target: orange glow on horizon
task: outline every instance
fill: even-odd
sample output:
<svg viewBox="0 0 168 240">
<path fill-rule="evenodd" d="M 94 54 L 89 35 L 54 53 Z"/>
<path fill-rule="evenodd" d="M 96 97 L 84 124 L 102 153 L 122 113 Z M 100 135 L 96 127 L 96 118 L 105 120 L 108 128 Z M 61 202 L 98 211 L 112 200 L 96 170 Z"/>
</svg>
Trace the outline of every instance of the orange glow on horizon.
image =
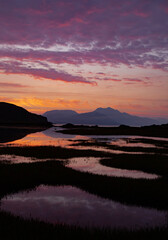
<svg viewBox="0 0 168 240">
<path fill-rule="evenodd" d="M 96 101 L 91 104 L 88 103 L 88 101 L 84 101 L 76 99 L 71 99 L 57 98 L 53 100 L 46 98 L 45 99 L 41 98 L 31 97 L 33 98 L 21 98 L 19 99 L 0 97 L 0 101 L 8 102 L 24 108 L 30 112 L 38 114 L 42 114 L 47 111 L 54 110 L 73 110 L 79 113 L 90 112 L 95 110 L 96 108 L 100 107 L 105 108 L 110 107 L 114 109 L 134 115 L 145 117 L 160 117 L 161 114 L 163 118 L 168 118 L 168 106 L 163 104 L 164 105 L 159 105 L 159 110 L 157 114 L 156 115 L 155 107 L 151 107 L 149 104 L 144 107 L 145 103 L 141 105 L 130 99 L 125 99 L 125 101 L 123 102 L 116 99 L 113 100 L 113 105 L 109 104 L 101 104 L 101 101 Z M 127 101 L 127 104 L 123 103 Z"/>
</svg>

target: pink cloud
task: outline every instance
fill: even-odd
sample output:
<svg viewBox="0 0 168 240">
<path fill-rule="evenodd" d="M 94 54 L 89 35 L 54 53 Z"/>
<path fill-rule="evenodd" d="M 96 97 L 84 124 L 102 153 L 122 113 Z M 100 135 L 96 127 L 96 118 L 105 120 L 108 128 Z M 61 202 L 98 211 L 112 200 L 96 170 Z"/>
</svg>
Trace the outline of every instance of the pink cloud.
<svg viewBox="0 0 168 240">
<path fill-rule="evenodd" d="M 10 87 L 15 88 L 26 88 L 29 86 L 15 83 L 12 83 L 0 82 L 0 87 L 5 88 L 9 87 L 12 88 Z"/>
<path fill-rule="evenodd" d="M 117 82 L 121 82 L 123 80 L 119 79 L 109 78 L 105 78 L 102 80 L 112 81 Z"/>
<path fill-rule="evenodd" d="M 125 81 L 136 82 L 144 82 L 144 81 L 140 79 L 130 78 L 124 78 Z"/>
<path fill-rule="evenodd" d="M 66 82 L 79 83 L 83 83 L 88 84 L 95 85 L 95 82 L 88 81 L 84 78 L 79 76 L 74 76 L 69 74 L 62 71 L 62 72 L 57 71 L 54 69 L 50 68 L 46 70 L 47 69 L 40 69 L 36 68 L 28 67 L 23 66 L 20 62 L 15 62 L 13 61 L 9 62 L 10 61 L 6 62 L 0 63 L 0 69 L 4 70 L 3 71 L 2 73 L 11 74 L 25 74 L 33 76 L 34 78 L 38 78 L 39 79 L 43 78 L 51 80 L 57 80 Z"/>
<path fill-rule="evenodd" d="M 63 63 L 73 64 L 94 63 L 98 63 L 104 65 L 109 64 L 116 66 L 123 64 L 129 66 L 152 67 L 168 71 L 167 57 L 166 53 L 168 42 L 168 34 L 165 29 L 168 29 L 168 23 L 167 4 L 163 4 L 164 1 L 143 0 L 139 1 L 131 0 L 108 0 L 104 1 L 100 0 L 94 1 L 82 1 L 77 4 L 75 0 L 60 0 L 56 1 L 52 0 L 48 2 L 39 0 L 20 1 L 12 0 L 14 1 L 5 0 L 0 5 L 0 27 L 1 33 L 0 44 L 19 44 L 23 46 L 27 44 L 31 46 L 42 47 L 46 47 L 46 50 L 19 50 L 14 47 L 11 49 L 0 49 L 0 56 L 12 58 L 22 61 L 26 59 L 30 61 L 46 61 L 58 64 Z M 57 44 L 66 46 L 70 43 L 74 46 L 74 50 L 61 52 L 47 51 L 47 48 Z M 90 45 L 90 49 L 86 48 Z"/>
<path fill-rule="evenodd" d="M 146 67 L 150 65 L 155 68 L 166 70 L 168 66 L 165 59 L 165 55 L 156 56 L 148 54 L 145 58 L 140 57 L 142 53 L 143 55 L 142 49 L 135 45 L 131 53 L 129 49 L 118 49 L 114 50 L 110 49 L 104 49 L 100 50 L 94 49 L 88 51 L 72 50 L 67 52 L 63 51 L 56 52 L 54 51 L 48 51 L 47 49 L 43 50 L 39 50 L 27 49 L 28 50 L 18 49 L 6 48 L 0 50 L 0 57 L 2 58 L 6 57 L 11 58 L 18 60 L 41 61 L 46 61 L 57 64 L 63 63 L 74 64 L 76 65 L 86 63 L 96 63 L 104 65 L 111 63 L 113 66 L 121 64 L 124 64 L 129 66 L 133 64 L 142 67 Z M 138 56 L 135 54 L 139 53 Z"/>
</svg>

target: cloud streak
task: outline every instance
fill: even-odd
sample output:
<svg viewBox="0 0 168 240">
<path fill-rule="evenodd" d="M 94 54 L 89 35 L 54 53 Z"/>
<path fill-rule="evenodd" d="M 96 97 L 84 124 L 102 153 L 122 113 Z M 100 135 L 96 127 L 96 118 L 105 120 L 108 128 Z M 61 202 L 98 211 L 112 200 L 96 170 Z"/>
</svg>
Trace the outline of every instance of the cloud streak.
<svg viewBox="0 0 168 240">
<path fill-rule="evenodd" d="M 119 0 L 108 0 L 104 1 L 100 0 L 95 1 L 91 0 L 82 1 L 77 3 L 76 0 L 51 0 L 48 2 L 40 0 L 35 1 L 31 0 L 20 1 L 14 0 L 8 0 L 0 2 L 0 29 L 1 33 L 0 44 L 0 59 L 8 58 L 12 61 L 28 61 L 33 63 L 37 61 L 45 62 L 49 65 L 53 63 L 58 65 L 66 63 L 72 65 L 95 64 L 104 65 L 119 66 L 123 64 L 130 67 L 137 66 L 146 68 L 150 67 L 167 71 L 168 69 L 168 54 L 167 50 L 168 42 L 168 35 L 166 31 L 168 28 L 167 0 L 161 0 L 157 1 L 149 0 Z M 72 76 L 67 72 L 60 73 L 49 66 L 47 70 L 37 70 L 33 68 L 25 68 L 15 65 L 15 72 L 9 68 L 9 64 L 4 66 L 4 71 L 8 73 L 13 72 L 23 73 L 32 75 L 36 77 L 42 77 L 53 80 L 59 80 L 69 82 L 89 83 L 89 81 L 82 76 Z"/>
<path fill-rule="evenodd" d="M 26 88 L 29 86 L 20 84 L 14 83 L 12 83 L 0 82 L 0 87 L 5 88 Z"/>
<path fill-rule="evenodd" d="M 29 66 L 25 66 L 20 63 L 22 62 L 12 61 L 8 61 L 4 62 L 0 62 L 0 67 L 1 73 L 12 74 L 24 74 L 29 75 L 35 77 L 33 78 L 42 79 L 57 80 L 66 82 L 79 83 L 91 84 L 93 85 L 96 84 L 92 81 L 88 81 L 84 78 L 79 76 L 74 76 L 62 71 L 58 71 L 52 68 L 47 69 L 39 68 L 34 68 Z"/>
</svg>

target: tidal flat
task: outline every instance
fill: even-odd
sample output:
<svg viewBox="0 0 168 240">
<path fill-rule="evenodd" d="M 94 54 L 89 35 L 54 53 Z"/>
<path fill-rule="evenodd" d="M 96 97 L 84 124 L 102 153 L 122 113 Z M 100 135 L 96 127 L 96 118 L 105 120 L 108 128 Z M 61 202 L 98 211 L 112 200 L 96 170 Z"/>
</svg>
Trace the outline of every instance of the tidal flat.
<svg viewBox="0 0 168 240">
<path fill-rule="evenodd" d="M 167 148 L 167 141 L 165 140 L 163 146 L 160 140 L 139 138 L 131 137 L 124 142 L 139 142 L 145 144 L 155 144 L 151 147 L 151 152 L 146 152 L 147 145 L 138 150 L 141 152 L 132 151 L 133 146 L 126 145 L 129 151 L 123 153 L 105 152 L 106 145 L 115 146 L 120 137 L 114 140 L 113 138 L 106 140 L 101 138 L 93 144 L 98 150 L 88 149 L 82 149 L 83 141 L 82 137 L 78 136 L 77 139 L 69 138 L 66 139 L 67 143 L 66 147 L 58 146 L 58 144 L 50 146 L 49 144 L 51 136 L 47 136 L 45 133 L 38 133 L 38 140 L 43 137 L 43 145 L 36 144 L 36 132 L 22 139 L 24 144 L 21 144 L 22 138 L 18 141 L 8 142 L 1 144 L 0 149 L 0 227 L 0 236 L 4 239 L 65 239 L 71 237 L 75 239 L 124 239 L 128 237 L 130 239 L 167 239 L 168 235 L 168 220 L 167 216 L 168 208 L 168 160 L 166 152 Z M 99 166 L 100 170 L 105 166 L 114 171 L 127 170 L 131 172 L 137 171 L 141 171 L 145 174 L 154 174 L 159 177 L 153 178 L 137 178 L 122 176 L 117 176 L 109 175 L 104 171 L 102 175 L 100 172 L 87 171 L 84 158 L 88 163 L 97 158 L 95 165 Z M 74 168 L 70 165 L 71 159 L 75 159 L 80 169 Z M 33 204 L 37 204 L 42 215 L 33 215 L 38 208 L 33 209 Z M 88 137 L 85 141 L 86 146 L 95 140 Z M 61 209 L 60 214 L 56 213 L 52 215 L 53 209 L 57 208 Z M 30 143 L 30 139 L 35 142 L 31 145 L 25 144 L 28 139 Z M 165 150 L 157 154 L 156 148 L 160 148 Z M 25 212 L 25 209 L 31 210 L 22 215 L 18 212 Z M 88 221 L 89 214 L 91 214 L 92 224 Z M 31 161 L 25 162 L 25 158 L 31 159 Z M 79 223 L 78 219 L 83 219 L 83 223 Z M 44 135 L 45 135 L 47 144 L 45 146 Z M 50 212 L 48 220 L 46 213 Z M 73 147 L 76 143 L 80 146 Z M 54 131 L 54 129 L 51 129 L 52 135 Z M 101 209 L 97 211 L 96 206 Z M 61 141 L 65 141 L 66 136 Z M 78 214 L 82 214 L 81 218 Z M 111 219 L 108 223 L 107 219 Z M 59 135 L 60 144 L 61 139 Z"/>
</svg>

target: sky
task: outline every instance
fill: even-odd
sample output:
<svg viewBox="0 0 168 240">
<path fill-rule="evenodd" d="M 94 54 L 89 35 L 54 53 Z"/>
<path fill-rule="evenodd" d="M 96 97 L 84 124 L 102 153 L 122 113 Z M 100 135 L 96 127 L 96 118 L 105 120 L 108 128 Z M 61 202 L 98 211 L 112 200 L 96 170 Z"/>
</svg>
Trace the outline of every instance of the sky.
<svg viewBox="0 0 168 240">
<path fill-rule="evenodd" d="M 9 102 L 23 107 L 32 112 L 40 114 L 50 110 L 59 109 L 70 109 L 80 112 L 92 111 L 99 107 L 111 107 L 120 111 L 140 116 L 168 118 L 168 0 L 43 0 L 0 0 L 0 101 Z"/>
</svg>

